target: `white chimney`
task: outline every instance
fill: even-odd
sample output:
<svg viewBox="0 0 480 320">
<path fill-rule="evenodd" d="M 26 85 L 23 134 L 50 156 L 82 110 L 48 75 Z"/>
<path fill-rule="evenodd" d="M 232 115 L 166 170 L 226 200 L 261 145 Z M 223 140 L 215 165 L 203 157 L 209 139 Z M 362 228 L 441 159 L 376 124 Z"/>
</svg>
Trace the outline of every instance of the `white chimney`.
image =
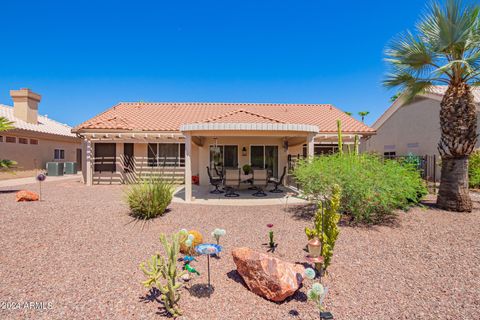
<svg viewBox="0 0 480 320">
<path fill-rule="evenodd" d="M 11 90 L 10 95 L 14 102 L 14 116 L 19 119 L 29 123 L 38 124 L 38 105 L 41 100 L 41 96 L 31 91 L 30 89 L 23 88 L 19 90 Z"/>
</svg>

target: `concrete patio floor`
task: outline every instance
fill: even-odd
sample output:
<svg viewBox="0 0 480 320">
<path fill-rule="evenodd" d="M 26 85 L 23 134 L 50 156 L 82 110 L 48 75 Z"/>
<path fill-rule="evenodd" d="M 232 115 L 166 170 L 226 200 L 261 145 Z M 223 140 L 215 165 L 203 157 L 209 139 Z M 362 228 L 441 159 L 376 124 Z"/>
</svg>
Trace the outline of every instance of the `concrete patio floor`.
<svg viewBox="0 0 480 320">
<path fill-rule="evenodd" d="M 214 188 L 210 186 L 204 186 L 194 185 L 192 192 L 193 197 L 192 204 L 215 205 L 232 205 L 236 206 L 241 205 L 249 206 L 256 205 L 275 205 L 282 204 L 282 205 L 307 203 L 307 201 L 299 197 L 298 192 L 290 188 L 283 186 L 280 189 L 284 191 L 283 193 L 272 193 L 267 190 L 273 189 L 273 186 L 269 186 L 264 192 L 268 195 L 264 197 L 257 197 L 252 195 L 256 190 L 249 190 L 247 186 L 242 186 L 241 189 L 235 191 L 241 196 L 231 198 L 225 197 L 225 193 L 215 194 L 209 193 Z M 180 203 L 185 203 L 185 190 L 183 185 L 177 188 L 174 195 L 173 202 Z"/>
</svg>

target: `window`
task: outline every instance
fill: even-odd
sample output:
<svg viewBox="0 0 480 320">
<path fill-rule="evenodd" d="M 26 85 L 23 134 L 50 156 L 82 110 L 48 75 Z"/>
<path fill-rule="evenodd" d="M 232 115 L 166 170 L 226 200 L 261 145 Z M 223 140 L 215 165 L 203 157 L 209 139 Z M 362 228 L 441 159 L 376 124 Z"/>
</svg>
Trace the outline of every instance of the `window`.
<svg viewBox="0 0 480 320">
<path fill-rule="evenodd" d="M 19 144 L 28 144 L 28 139 L 24 138 L 19 138 Z"/>
<path fill-rule="evenodd" d="M 170 167 L 184 167 L 185 163 L 185 143 L 148 143 L 148 166 L 155 167 L 153 166 Z"/>
<path fill-rule="evenodd" d="M 3 136 L 0 136 L 0 142 L 3 142 L 4 140 Z"/>
<path fill-rule="evenodd" d="M 132 143 L 124 143 L 124 172 L 133 172 L 134 170 L 134 144 Z"/>
<path fill-rule="evenodd" d="M 419 147 L 419 143 L 407 143 L 407 148 L 417 148 Z"/>
<path fill-rule="evenodd" d="M 16 137 L 7 136 L 6 138 L 6 142 L 9 143 L 16 143 Z"/>
<path fill-rule="evenodd" d="M 392 152 L 384 152 L 384 158 L 388 159 L 392 159 L 396 157 L 396 152 L 394 151 L 390 151 Z"/>
<path fill-rule="evenodd" d="M 55 149 L 54 152 L 54 160 L 64 160 L 65 158 L 65 153 L 63 149 Z"/>
<path fill-rule="evenodd" d="M 96 143 L 94 146 L 94 153 L 95 159 L 94 172 L 116 172 L 116 143 Z"/>
<path fill-rule="evenodd" d="M 38 145 L 38 143 L 39 143 L 37 139 L 30 139 L 30 144 L 33 145 Z"/>
<path fill-rule="evenodd" d="M 219 169 L 228 168 L 238 168 L 238 145 L 210 145 L 210 168 L 215 168 Z"/>
<path fill-rule="evenodd" d="M 278 173 L 278 146 L 274 146 L 252 145 L 250 148 L 250 163 L 253 168 L 267 169 L 271 176 L 277 177 Z"/>
</svg>

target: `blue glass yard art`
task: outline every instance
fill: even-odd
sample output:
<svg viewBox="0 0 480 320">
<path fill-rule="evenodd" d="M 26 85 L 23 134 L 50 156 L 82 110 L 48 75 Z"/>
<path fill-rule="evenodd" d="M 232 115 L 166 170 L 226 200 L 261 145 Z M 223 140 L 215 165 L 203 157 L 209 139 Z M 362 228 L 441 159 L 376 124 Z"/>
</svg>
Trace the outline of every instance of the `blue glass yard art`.
<svg viewBox="0 0 480 320">
<path fill-rule="evenodd" d="M 207 260 L 208 280 L 208 286 L 211 287 L 210 280 L 210 256 L 219 254 L 222 250 L 222 246 L 215 244 L 200 244 L 195 247 L 195 251 L 200 255 L 207 255 Z"/>
</svg>

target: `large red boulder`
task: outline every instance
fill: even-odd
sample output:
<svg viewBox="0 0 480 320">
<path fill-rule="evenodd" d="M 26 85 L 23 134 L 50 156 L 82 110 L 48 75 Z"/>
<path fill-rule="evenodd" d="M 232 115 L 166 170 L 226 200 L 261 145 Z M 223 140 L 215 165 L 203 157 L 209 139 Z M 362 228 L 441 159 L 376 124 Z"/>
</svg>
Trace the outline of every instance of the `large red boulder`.
<svg viewBox="0 0 480 320">
<path fill-rule="evenodd" d="M 295 293 L 300 287 L 304 277 L 304 272 L 305 268 L 303 266 L 283 261 L 270 255 L 258 252 L 248 248 L 237 248 L 232 251 L 233 259 L 237 267 L 237 271 L 242 277 L 249 289 L 253 292 L 271 301 L 280 302 L 284 300 Z"/>
<path fill-rule="evenodd" d="M 39 196 L 37 193 L 30 191 L 25 190 L 21 190 L 16 193 L 16 202 L 27 201 L 37 201 L 39 200 Z"/>
</svg>

